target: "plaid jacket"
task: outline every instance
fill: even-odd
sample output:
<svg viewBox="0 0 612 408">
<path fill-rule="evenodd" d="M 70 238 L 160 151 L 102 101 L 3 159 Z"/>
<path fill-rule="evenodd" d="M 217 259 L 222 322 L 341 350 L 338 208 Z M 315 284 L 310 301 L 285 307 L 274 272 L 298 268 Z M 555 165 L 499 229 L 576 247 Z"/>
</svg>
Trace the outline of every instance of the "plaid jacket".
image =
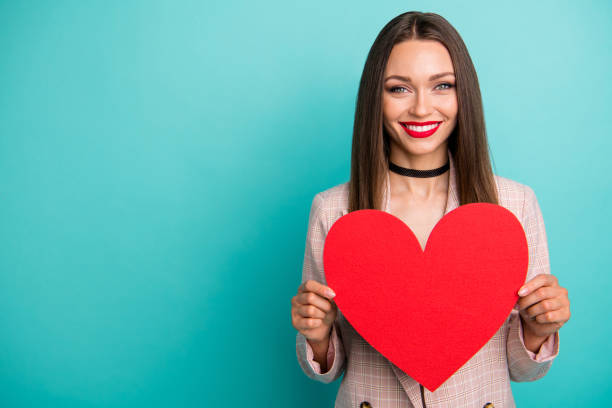
<svg viewBox="0 0 612 408">
<path fill-rule="evenodd" d="M 515 406 L 509 381 L 521 382 L 537 380 L 545 375 L 558 353 L 559 333 L 549 336 L 536 355 L 525 348 L 517 304 L 505 322 L 490 340 L 467 362 L 433 393 L 423 388 L 426 407 L 479 408 L 490 402 L 497 408 Z M 377 351 L 359 335 L 338 309 L 337 318 L 332 327 L 327 359 L 327 372 L 322 373 L 319 364 L 313 359 L 314 353 L 304 336 L 298 332 L 296 339 L 296 349 L 298 362 L 305 374 L 315 380 L 328 384 L 343 375 L 335 402 L 335 408 L 348 408 L 365 407 L 364 401 L 374 408 L 422 407 L 421 386 Z M 547 241 L 543 220 L 535 194 L 529 186 L 495 175 L 500 204 L 514 213 L 524 228 L 528 242 L 529 262 L 526 282 L 539 274 L 550 272 Z M 316 194 L 313 199 L 309 217 L 302 277 L 302 282 L 312 279 L 325 284 L 322 253 L 326 234 L 337 219 L 348 213 L 348 181 Z M 459 206 L 454 162 L 449 152 L 450 168 L 448 197 L 445 214 Z M 390 189 L 388 175 L 384 199 L 385 211 L 389 212 Z"/>
</svg>

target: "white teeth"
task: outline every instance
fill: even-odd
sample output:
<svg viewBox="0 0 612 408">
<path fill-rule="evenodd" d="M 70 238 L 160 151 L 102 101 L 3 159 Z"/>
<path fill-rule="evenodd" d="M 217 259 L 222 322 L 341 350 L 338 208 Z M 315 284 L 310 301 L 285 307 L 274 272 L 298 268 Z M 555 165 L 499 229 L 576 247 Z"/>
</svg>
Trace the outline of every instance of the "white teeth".
<svg viewBox="0 0 612 408">
<path fill-rule="evenodd" d="M 424 132 L 432 129 L 438 126 L 440 124 L 438 123 L 436 124 L 435 124 L 424 126 L 404 125 L 410 130 L 411 130 L 419 132 Z"/>
</svg>

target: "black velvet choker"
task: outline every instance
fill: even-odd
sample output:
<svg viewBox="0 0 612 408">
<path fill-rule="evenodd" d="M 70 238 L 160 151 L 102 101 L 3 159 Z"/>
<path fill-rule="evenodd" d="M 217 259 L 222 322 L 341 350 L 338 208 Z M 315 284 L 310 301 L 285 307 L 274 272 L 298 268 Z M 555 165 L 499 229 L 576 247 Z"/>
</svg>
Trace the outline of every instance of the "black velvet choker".
<svg viewBox="0 0 612 408">
<path fill-rule="evenodd" d="M 438 168 L 429 170 L 418 170 L 406 168 L 397 165 L 389 161 L 389 169 L 394 172 L 401 175 L 406 176 L 422 178 L 433 177 L 440 175 L 447 171 L 450 167 L 450 162 L 448 162 L 444 165 Z"/>
</svg>

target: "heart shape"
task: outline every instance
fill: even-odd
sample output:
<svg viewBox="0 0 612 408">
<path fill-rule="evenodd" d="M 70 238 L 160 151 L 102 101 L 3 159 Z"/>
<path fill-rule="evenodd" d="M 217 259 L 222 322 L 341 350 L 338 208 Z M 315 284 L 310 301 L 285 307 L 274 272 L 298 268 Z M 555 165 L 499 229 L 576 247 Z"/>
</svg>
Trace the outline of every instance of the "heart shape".
<svg viewBox="0 0 612 408">
<path fill-rule="evenodd" d="M 343 314 L 356 331 L 373 347 L 399 368 L 432 392 L 436 389 L 482 348 L 503 324 L 518 299 L 517 291 L 525 281 L 528 265 L 528 249 L 524 229 L 512 212 L 498 205 L 486 203 L 473 203 L 460 206 L 446 214 L 434 227 L 423 251 L 414 233 L 402 220 L 384 211 L 366 209 L 351 212 L 338 219 L 331 227 L 326 237 L 323 252 L 324 270 L 327 283 L 336 293 L 334 300 Z"/>
</svg>

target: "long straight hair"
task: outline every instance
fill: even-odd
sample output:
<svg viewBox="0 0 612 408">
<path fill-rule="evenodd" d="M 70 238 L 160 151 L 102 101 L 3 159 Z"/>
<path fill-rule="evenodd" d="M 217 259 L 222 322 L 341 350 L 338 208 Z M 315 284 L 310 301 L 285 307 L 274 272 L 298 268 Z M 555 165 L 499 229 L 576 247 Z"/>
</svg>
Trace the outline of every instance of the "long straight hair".
<svg viewBox="0 0 612 408">
<path fill-rule="evenodd" d="M 444 45 L 449 52 L 455 72 L 458 107 L 457 123 L 448 140 L 448 148 L 454 160 L 459 201 L 460 205 L 477 202 L 499 203 L 491 164 L 485 126 L 480 89 L 475 69 L 464 42 L 453 26 L 438 14 L 412 11 L 401 14 L 390 21 L 379 33 L 368 54 L 362 74 L 357 98 L 353 132 L 349 189 L 349 211 L 364 209 L 382 209 L 383 189 L 386 176 L 390 151 L 388 134 L 383 125 L 382 99 L 384 72 L 392 49 L 395 44 L 408 40 L 435 40 Z"/>
</svg>

